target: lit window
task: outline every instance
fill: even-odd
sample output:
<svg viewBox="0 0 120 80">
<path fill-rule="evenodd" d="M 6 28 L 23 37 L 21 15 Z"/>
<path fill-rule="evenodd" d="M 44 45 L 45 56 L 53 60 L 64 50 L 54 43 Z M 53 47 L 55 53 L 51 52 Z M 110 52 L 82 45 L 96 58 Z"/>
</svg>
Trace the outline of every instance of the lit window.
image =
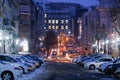
<svg viewBox="0 0 120 80">
<path fill-rule="evenodd" d="M 43 28 L 46 29 L 46 27 Z"/>
<path fill-rule="evenodd" d="M 48 23 L 51 23 L 51 20 L 48 20 Z"/>
<path fill-rule="evenodd" d="M 56 26 L 56 29 L 58 29 L 58 26 Z"/>
<path fill-rule="evenodd" d="M 49 26 L 49 29 L 51 29 L 51 26 Z"/>
<path fill-rule="evenodd" d="M 52 24 L 56 23 L 55 22 L 55 20 L 52 20 Z"/>
<path fill-rule="evenodd" d="M 64 24 L 64 20 L 61 20 L 61 24 Z"/>
<path fill-rule="evenodd" d="M 56 24 L 58 24 L 58 20 L 56 20 Z"/>
<path fill-rule="evenodd" d="M 65 29 L 68 29 L 68 26 L 65 26 Z"/>
<path fill-rule="evenodd" d="M 61 29 L 64 29 L 64 26 L 61 26 Z"/>
<path fill-rule="evenodd" d="M 55 26 L 52 26 L 52 29 L 55 29 Z"/>
<path fill-rule="evenodd" d="M 45 23 L 48 21 L 44 20 Z"/>
<path fill-rule="evenodd" d="M 47 14 L 44 14 L 44 17 L 47 18 Z"/>
<path fill-rule="evenodd" d="M 28 5 L 21 5 L 20 8 L 20 13 L 26 14 L 30 14 L 30 6 Z"/>
<path fill-rule="evenodd" d="M 68 20 L 66 20 L 66 24 L 68 24 Z"/>
</svg>

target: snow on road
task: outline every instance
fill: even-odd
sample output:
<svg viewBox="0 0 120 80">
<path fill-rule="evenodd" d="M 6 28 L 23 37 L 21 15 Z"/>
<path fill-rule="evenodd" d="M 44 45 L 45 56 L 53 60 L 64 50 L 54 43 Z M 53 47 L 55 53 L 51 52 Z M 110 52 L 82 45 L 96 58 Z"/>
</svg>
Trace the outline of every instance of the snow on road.
<svg viewBox="0 0 120 80">
<path fill-rule="evenodd" d="M 43 69 L 44 63 L 42 66 L 37 69 L 34 70 L 36 71 L 33 71 L 27 74 L 23 74 L 22 76 L 23 77 L 17 80 L 33 80 L 37 77 L 36 76 L 40 75 L 38 76 L 42 76 L 40 74 L 44 72 L 45 72 L 44 67 Z"/>
</svg>

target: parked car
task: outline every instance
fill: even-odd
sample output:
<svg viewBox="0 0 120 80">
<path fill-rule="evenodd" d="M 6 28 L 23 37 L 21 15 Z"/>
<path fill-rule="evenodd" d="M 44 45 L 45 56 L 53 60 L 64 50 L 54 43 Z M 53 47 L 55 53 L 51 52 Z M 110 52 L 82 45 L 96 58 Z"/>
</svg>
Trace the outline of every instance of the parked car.
<svg viewBox="0 0 120 80">
<path fill-rule="evenodd" d="M 83 59 L 89 57 L 85 55 L 81 55 L 81 56 L 74 58 L 72 60 L 73 63 L 77 63 L 77 64 Z"/>
<path fill-rule="evenodd" d="M 14 59 L 17 60 L 18 63 L 22 64 L 27 66 L 25 70 L 24 68 L 24 73 L 28 73 L 27 72 L 35 70 L 35 66 L 34 65 L 30 63 L 20 59 L 20 55 L 16 56 L 13 56 Z"/>
<path fill-rule="evenodd" d="M 21 56 L 17 57 L 19 58 L 15 58 L 18 60 L 22 63 L 24 63 L 30 65 L 32 68 L 33 69 L 29 71 L 31 71 L 35 70 L 35 66 L 36 67 L 34 63 L 28 61 Z"/>
<path fill-rule="evenodd" d="M 33 55 L 32 55 L 26 54 L 28 55 L 23 55 L 26 56 L 28 58 L 36 61 L 39 62 L 39 65 L 43 64 L 43 61 L 35 56 Z"/>
<path fill-rule="evenodd" d="M 100 64 L 110 62 L 114 59 L 111 58 L 99 58 L 93 61 L 87 62 L 84 64 L 84 68 L 89 68 L 87 69 L 93 70 L 98 68 Z"/>
<path fill-rule="evenodd" d="M 23 72 L 22 68 L 18 66 L 11 63 L 11 64 L 3 62 L 5 61 L 0 61 L 0 75 L 2 79 L 3 80 L 16 80 L 14 79 L 18 80 L 18 78 L 22 77 Z"/>
<path fill-rule="evenodd" d="M 120 78 L 120 67 L 118 68 L 117 68 L 113 75 L 114 77 L 119 78 Z"/>
<path fill-rule="evenodd" d="M 105 68 L 109 65 L 113 64 L 117 64 L 120 63 L 120 58 L 116 58 L 118 59 L 114 59 L 112 62 L 106 63 L 101 64 L 98 68 L 98 71 L 103 72 L 105 72 Z"/>
<path fill-rule="evenodd" d="M 88 62 L 94 61 L 98 59 L 105 58 L 113 58 L 109 55 L 103 54 L 95 54 L 93 55 L 92 55 L 86 58 L 81 60 L 79 63 L 79 65 L 84 67 L 84 64 Z"/>
<path fill-rule="evenodd" d="M 24 55 L 23 54 L 20 58 L 25 61 L 29 63 L 30 63 L 34 64 L 35 68 L 38 68 L 40 66 L 39 62 L 32 59 Z"/>
<path fill-rule="evenodd" d="M 0 56 L 0 60 L 7 62 L 5 63 L 10 63 L 11 65 L 11 63 L 15 65 L 17 65 L 22 68 L 23 72 L 24 73 L 28 73 L 29 71 L 29 69 L 31 66 L 24 63 L 22 63 L 15 59 L 13 55 L 11 54 L 1 54 Z"/>
<path fill-rule="evenodd" d="M 111 75 L 115 73 L 116 70 L 120 67 L 120 63 L 116 63 L 118 64 L 112 64 L 108 65 L 105 69 L 105 74 Z"/>
</svg>

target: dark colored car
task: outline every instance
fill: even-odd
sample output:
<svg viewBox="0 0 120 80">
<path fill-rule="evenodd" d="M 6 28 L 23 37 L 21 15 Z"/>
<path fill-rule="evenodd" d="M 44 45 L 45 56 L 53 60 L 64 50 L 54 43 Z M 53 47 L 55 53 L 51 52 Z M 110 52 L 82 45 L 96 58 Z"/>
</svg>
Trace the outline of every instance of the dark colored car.
<svg viewBox="0 0 120 80">
<path fill-rule="evenodd" d="M 120 63 L 116 63 L 118 64 L 114 64 L 108 65 L 105 69 L 105 74 L 111 75 L 115 73 L 113 72 L 117 71 L 115 70 L 120 67 Z"/>
</svg>

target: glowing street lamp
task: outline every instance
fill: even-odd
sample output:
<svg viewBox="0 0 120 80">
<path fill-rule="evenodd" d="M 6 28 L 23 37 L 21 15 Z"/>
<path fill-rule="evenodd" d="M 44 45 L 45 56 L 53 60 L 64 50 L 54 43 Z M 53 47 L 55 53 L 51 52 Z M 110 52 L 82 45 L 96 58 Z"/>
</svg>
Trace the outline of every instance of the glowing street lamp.
<svg viewBox="0 0 120 80">
<path fill-rule="evenodd" d="M 115 43 L 115 40 L 113 40 L 112 43 Z"/>
<path fill-rule="evenodd" d="M 109 40 L 106 40 L 107 45 L 109 42 Z"/>
<path fill-rule="evenodd" d="M 116 41 L 120 41 L 120 38 L 116 38 Z"/>
<path fill-rule="evenodd" d="M 105 42 L 102 42 L 102 45 L 105 45 Z"/>
</svg>

